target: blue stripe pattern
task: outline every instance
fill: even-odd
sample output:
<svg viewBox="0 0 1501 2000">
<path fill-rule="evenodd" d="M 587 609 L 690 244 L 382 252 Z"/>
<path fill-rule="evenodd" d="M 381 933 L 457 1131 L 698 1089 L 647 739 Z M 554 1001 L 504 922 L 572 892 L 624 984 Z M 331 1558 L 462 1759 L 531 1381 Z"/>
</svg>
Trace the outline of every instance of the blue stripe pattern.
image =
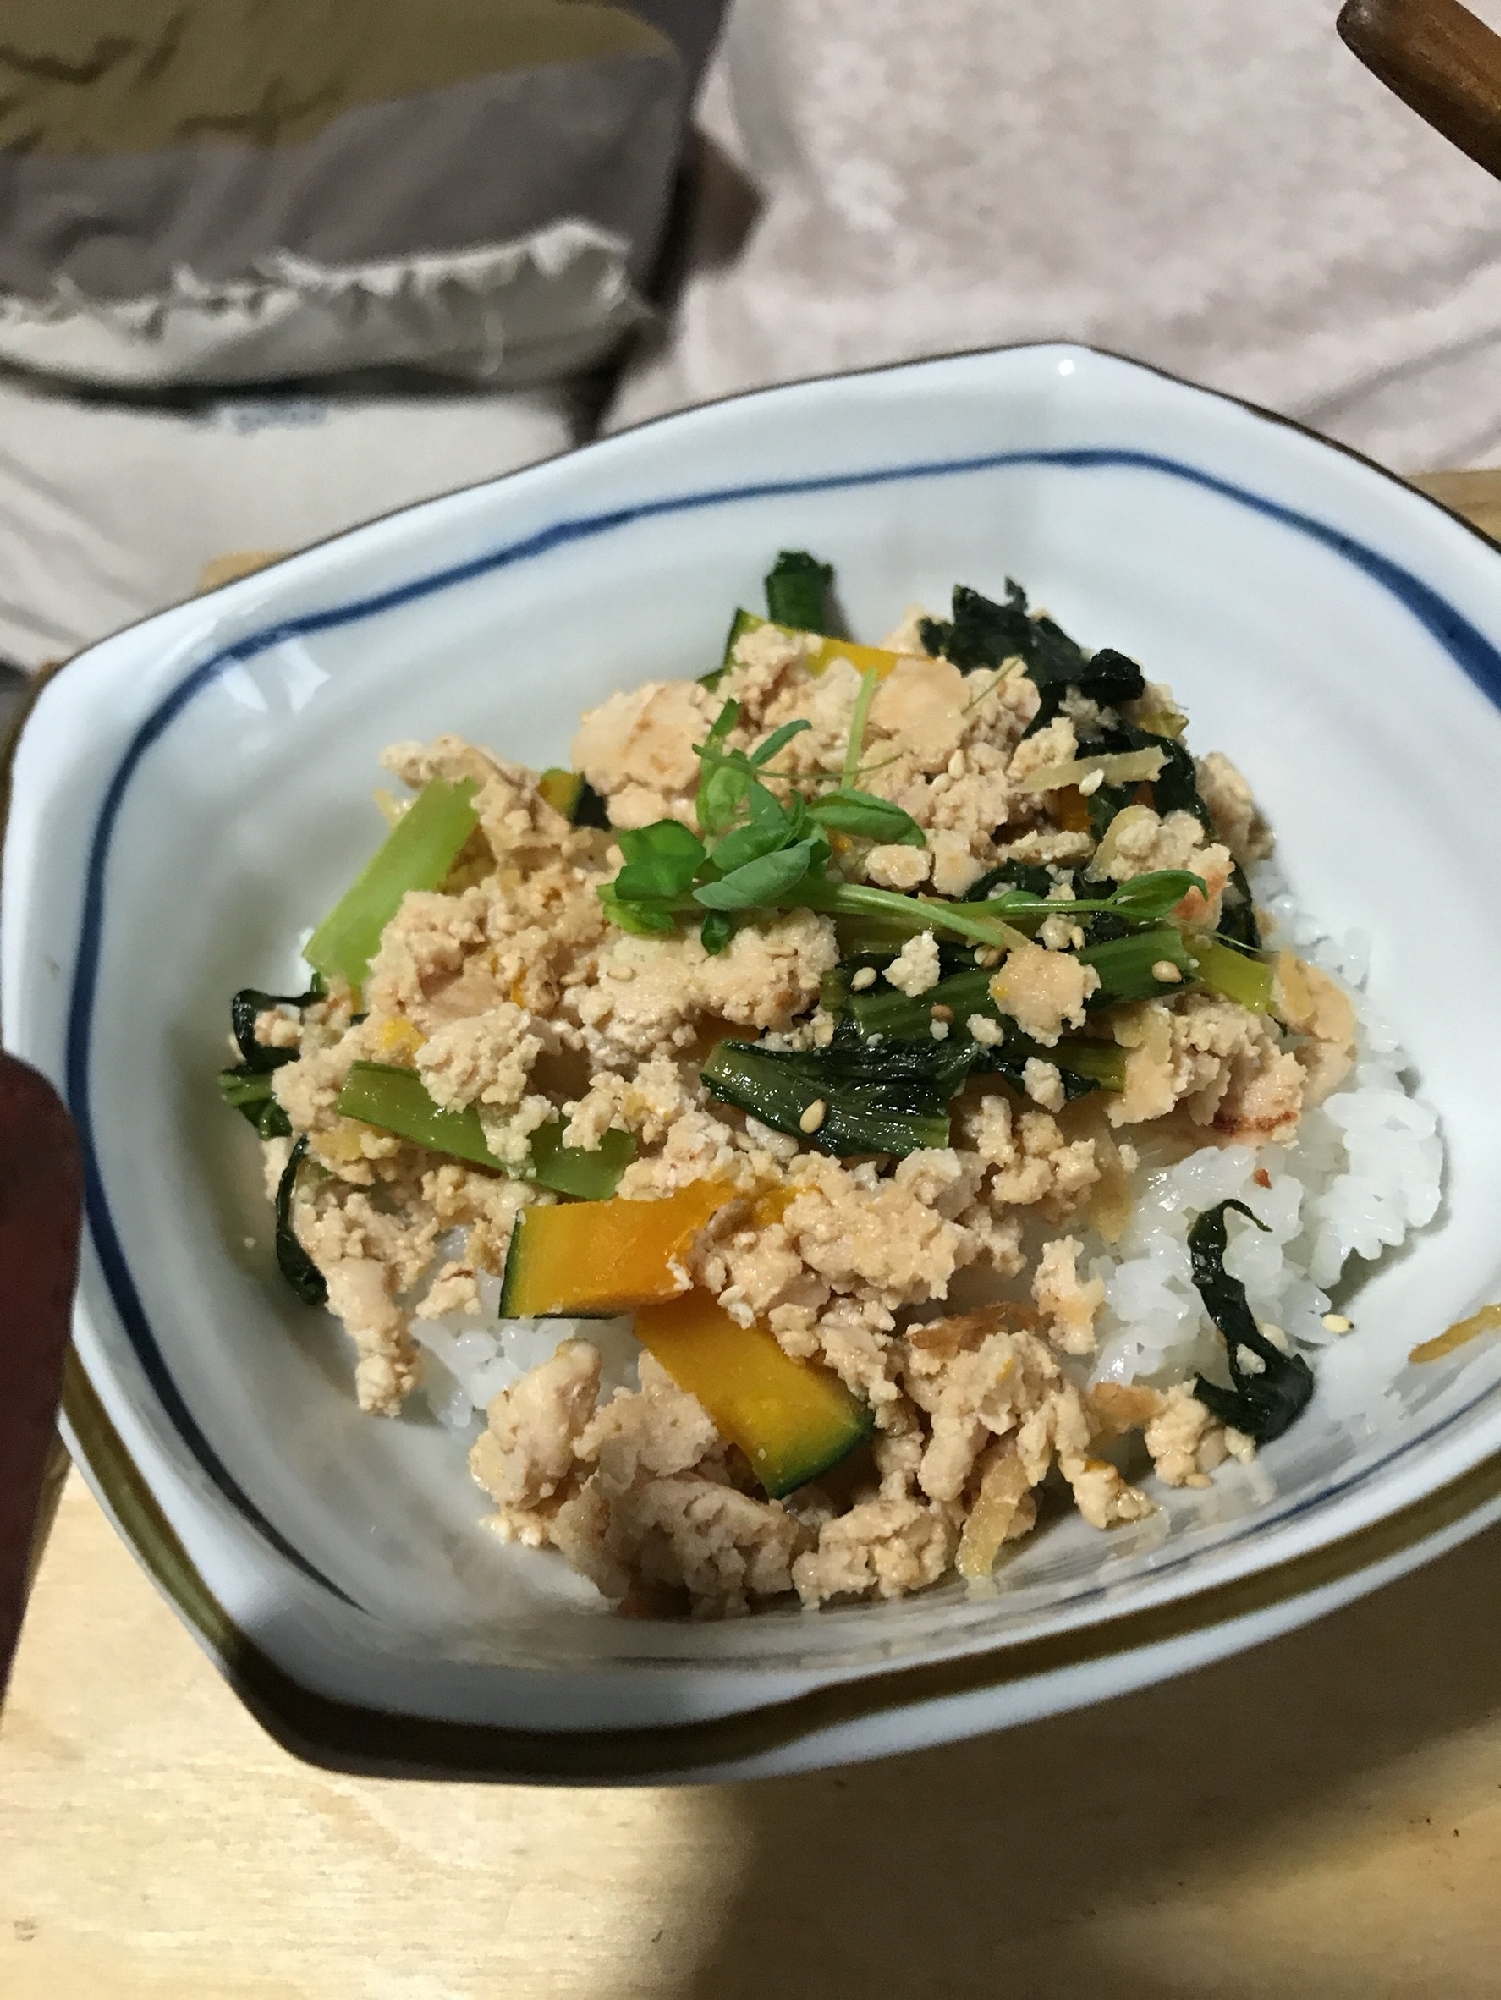
<svg viewBox="0 0 1501 2000">
<path fill-rule="evenodd" d="M 90 1093 L 90 1055 L 105 913 L 105 875 L 121 806 L 142 759 L 184 709 L 223 674 L 284 643 L 370 619 L 468 582 L 644 521 L 765 499 L 788 498 L 1026 467 L 1050 467 L 1074 471 L 1119 470 L 1162 476 L 1199 488 L 1308 538 L 1347 561 L 1397 600 L 1492 702 L 1501 708 L 1501 652 L 1455 607 L 1407 569 L 1339 529 L 1189 464 L 1154 453 L 1110 448 L 1002 452 L 689 492 L 596 514 L 563 519 L 517 542 L 370 596 L 263 628 L 207 657 L 164 697 L 136 731 L 105 792 L 89 850 L 79 944 L 68 1015 L 65 1085 L 84 1159 L 86 1211 L 95 1251 L 122 1327 L 167 1418 L 214 1487 L 247 1524 L 301 1572 L 347 1603 L 354 1601 L 318 1569 L 270 1522 L 225 1466 L 179 1392 L 144 1309 L 113 1217 L 98 1158 Z M 1293 1506 L 1277 1518 L 1286 1519 L 1327 1501 L 1380 1468 L 1372 1467 Z M 1467 1414 L 1462 1409 L 1387 1456 L 1388 1464 Z M 1154 1566 L 1154 1577 L 1178 1565 Z"/>
</svg>

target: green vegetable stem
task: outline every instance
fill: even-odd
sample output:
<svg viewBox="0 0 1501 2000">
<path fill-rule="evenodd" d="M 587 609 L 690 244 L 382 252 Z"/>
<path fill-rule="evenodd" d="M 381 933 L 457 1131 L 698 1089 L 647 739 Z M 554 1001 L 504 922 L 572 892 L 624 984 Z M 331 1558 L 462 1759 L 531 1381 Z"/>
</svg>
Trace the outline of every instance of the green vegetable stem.
<svg viewBox="0 0 1501 2000">
<path fill-rule="evenodd" d="M 438 1106 L 415 1071 L 395 1066 L 359 1061 L 352 1066 L 338 1100 L 339 1113 L 391 1132 L 427 1148 L 501 1173 L 509 1171 L 487 1146 L 478 1110 L 472 1105 L 459 1112 Z M 531 1135 L 528 1162 L 518 1176 L 559 1192 L 587 1199 L 606 1199 L 614 1194 L 622 1173 L 635 1155 L 634 1137 L 622 1131 L 607 1130 L 598 1149 L 571 1148 L 562 1143 L 563 1121 L 555 1118 Z"/>
<path fill-rule="evenodd" d="M 455 782 L 434 778 L 419 792 L 352 887 L 319 926 L 304 949 L 304 957 L 324 978 L 341 977 L 356 991 L 363 986 L 384 929 L 408 892 L 438 888 L 480 823 L 472 801 L 478 787 L 472 779 Z"/>
</svg>

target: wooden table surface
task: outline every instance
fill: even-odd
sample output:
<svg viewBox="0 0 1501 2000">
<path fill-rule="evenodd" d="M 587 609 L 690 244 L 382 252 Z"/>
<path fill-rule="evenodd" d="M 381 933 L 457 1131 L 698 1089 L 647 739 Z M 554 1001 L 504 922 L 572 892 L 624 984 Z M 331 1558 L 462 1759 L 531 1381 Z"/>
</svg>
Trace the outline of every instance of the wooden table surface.
<svg viewBox="0 0 1501 2000">
<path fill-rule="evenodd" d="M 69 1478 L 35 1590 L 0 1734 L 0 1995 L 6 2000 L 680 2000 L 1077 2000 L 1386 2000 L 1491 2000 L 1501 1989 L 1501 1529 L 1317 1626 L 1172 1684 L 1004 1735 L 835 1774 L 708 1789 L 550 1792 L 345 1779 L 300 1766 L 260 1733 L 156 1596 L 76 1476 Z M 1501 525 L 1501 477 L 1440 475 L 1439 496 Z"/>
</svg>

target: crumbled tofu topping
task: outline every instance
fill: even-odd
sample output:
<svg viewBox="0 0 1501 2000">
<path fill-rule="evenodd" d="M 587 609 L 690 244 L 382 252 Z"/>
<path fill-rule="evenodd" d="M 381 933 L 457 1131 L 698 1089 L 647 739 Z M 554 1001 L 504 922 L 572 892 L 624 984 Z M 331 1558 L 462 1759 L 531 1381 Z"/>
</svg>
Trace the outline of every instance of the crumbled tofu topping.
<svg viewBox="0 0 1501 2000">
<path fill-rule="evenodd" d="M 1080 955 L 1100 901 L 1146 874 L 1186 869 L 1202 879 L 1163 921 L 1211 929 L 1243 906 L 1243 867 L 1270 852 L 1270 835 L 1243 776 L 1216 751 L 1194 766 L 1207 815 L 1155 808 L 1139 767 L 1110 764 L 1123 722 L 1176 739 L 1184 722 L 1165 687 L 1115 705 L 1075 690 L 1043 699 L 1019 658 L 970 673 L 924 646 L 925 614 L 914 607 L 891 636 L 876 680 L 816 637 L 762 622 L 739 634 L 719 685 L 663 680 L 613 694 L 581 718 L 572 763 L 596 794 L 596 826 L 572 826 L 526 770 L 453 736 L 392 746 L 386 768 L 414 789 L 436 778 L 474 783 L 478 829 L 443 885 L 405 895 L 357 992 L 339 981 L 307 1008 L 263 1007 L 253 1036 L 286 1060 L 268 1073 L 271 1105 L 306 1145 L 289 1219 L 350 1338 L 361 1407 L 395 1416 L 420 1379 L 424 1322 L 484 1314 L 524 1210 L 560 1198 L 527 1176 L 544 1126 L 581 1156 L 632 1151 L 615 1195 L 648 1204 L 709 1181 L 725 1195 L 672 1269 L 737 1327 L 762 1329 L 795 1361 L 829 1371 L 867 1407 L 870 1443 L 785 1502 L 769 1498 L 703 1406 L 643 1351 L 637 1388 L 602 1394 L 600 1353 L 575 1337 L 492 1400 L 470 1461 L 503 1538 L 560 1552 L 614 1604 L 724 1617 L 783 1596 L 809 1607 L 985 1578 L 1037 1521 L 1039 1488 L 1050 1476 L 1097 1529 L 1140 1520 L 1155 1504 L 1109 1453 L 1134 1432 L 1165 1487 L 1196 1487 L 1255 1446 L 1214 1417 L 1189 1388 L 1089 1383 L 1107 1300 L 1099 1245 L 1114 1245 L 1130 1217 L 1139 1127 L 1259 1146 L 1283 1143 L 1354 1063 L 1355 1013 L 1339 981 L 1286 951 L 1271 970 L 1273 1001 L 1256 1012 L 1155 957 L 1155 997 L 1122 999 Z M 609 890 L 642 828 L 697 833 L 703 747 L 717 721 L 727 755 L 787 730 L 771 776 L 812 803 L 849 779 L 903 839 L 830 833 L 827 881 L 889 920 L 894 893 L 955 902 L 1037 881 L 1003 916 L 977 901 L 899 942 L 911 918 L 857 947 L 828 909 L 771 897 L 715 930 L 690 898 L 626 928 Z M 841 1150 L 838 1058 L 863 1013 L 894 1019 L 916 1066 L 953 1075 L 948 1123 L 905 1155 Z M 340 1113 L 339 1098 L 356 1062 L 400 1067 L 486 1147 L 457 1158 Z M 724 1044 L 805 1065 L 830 1052 L 791 1109 L 715 1096 L 710 1054 Z M 1120 1070 L 1092 1097 L 1078 1036 Z M 293 1141 L 265 1141 L 268 1192 L 280 1185 Z"/>
</svg>

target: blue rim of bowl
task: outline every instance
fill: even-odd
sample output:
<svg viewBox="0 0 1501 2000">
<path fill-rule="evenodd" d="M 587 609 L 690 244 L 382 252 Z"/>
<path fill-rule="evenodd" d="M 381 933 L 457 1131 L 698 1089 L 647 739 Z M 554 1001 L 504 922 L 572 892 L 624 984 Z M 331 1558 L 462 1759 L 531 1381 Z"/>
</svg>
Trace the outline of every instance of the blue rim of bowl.
<svg viewBox="0 0 1501 2000">
<path fill-rule="evenodd" d="M 112 1218 L 95 1147 L 89 1091 L 89 1047 L 104 917 L 104 878 L 112 833 L 132 777 L 142 757 L 189 702 L 220 675 L 287 640 L 357 622 L 566 545 L 652 518 L 754 500 L 956 476 L 1020 466 L 1050 466 L 1070 470 L 1133 470 L 1179 479 L 1302 534 L 1345 559 L 1395 597 L 1493 704 L 1501 708 L 1501 654 L 1455 607 L 1403 566 L 1327 523 L 1203 469 L 1160 454 L 1109 447 L 1082 447 L 1056 450 L 996 452 L 687 492 L 595 515 L 566 518 L 514 543 L 370 596 L 260 629 L 191 668 L 136 730 L 107 787 L 90 844 L 79 949 L 70 996 L 65 1067 L 66 1095 L 79 1130 L 85 1169 L 86 1214 L 107 1287 L 128 1339 L 170 1423 L 205 1475 L 241 1520 L 302 1573 L 346 1603 L 354 1601 L 312 1563 L 268 1520 L 214 1452 L 173 1381 L 142 1304 Z M 144 1521 L 144 1485 L 80 1365 L 71 1377 L 65 1409 L 90 1469 L 122 1502 L 129 1497 L 131 1517 Z M 1294 421 L 1125 358 L 1104 356 L 1190 393 L 1226 403 L 1341 453 L 1453 519 L 1490 548 L 1495 545 L 1451 509 L 1420 494 L 1358 453 L 1324 440 Z M 248 1660 L 260 1662 L 253 1679 L 261 1689 L 278 1683 L 342 1714 L 347 1706 L 308 1695 L 239 1633 L 216 1603 L 208 1624 L 234 1637 L 231 1645 L 210 1641 L 228 1676 L 240 1687 Z M 636 1768 L 664 1769 L 706 1761 L 701 1755 L 663 1757 L 662 1743 L 720 1725 L 693 1725 L 674 1729 L 591 1733 L 590 1740 L 637 1743 Z M 975 1684 L 996 1685 L 1048 1669 L 1019 1667 L 1035 1647 L 1064 1646 L 1079 1633 L 1015 1644 L 976 1658 L 990 1667 Z M 843 1685 L 888 1690 L 868 1706 L 891 1707 L 890 1684 L 901 1686 L 897 1704 L 932 1698 L 911 1687 L 912 1675 L 964 1674 L 965 1661 L 942 1666 L 912 1665 Z M 1337 1488 L 1337 1492 L 1370 1477 L 1468 1415 L 1483 1397 L 1454 1410 Z M 532 1742 L 535 1734 L 494 1725 L 429 1725 L 421 1720 L 350 1709 L 389 1729 L 455 1728 L 471 1741 L 488 1733 Z M 214 1603 L 154 1500 L 149 1511 L 158 1517 L 151 1540 L 176 1551 L 164 1568 L 180 1581 L 189 1571 L 197 1581 L 192 1596 Z M 1444 1490 L 1445 1495 L 1474 1487 L 1475 1496 L 1460 1513 L 1483 1505 L 1491 1492 L 1480 1467 Z M 272 1729 L 302 1755 L 313 1755 L 316 1735 Z M 1204 1605 L 1234 1584 L 1211 1587 L 1179 1601 L 1180 1606 Z M 1130 1619 L 1153 1619 L 1153 1612 L 1110 1619 L 1094 1631 L 1119 1635 Z M 206 1621 L 186 1608 L 181 1586 L 167 1592 L 206 1637 Z M 1101 353 L 1071 344 L 1033 346 L 1032 351 Z M 134 1478 L 104 1480 L 100 1458 L 118 1474 L 122 1461 Z M 1288 1574 L 1313 1556 L 1274 1566 L 1261 1576 Z M 1327 1546 L 1345 1550 L 1375 1530 L 1362 1530 Z M 525 1775 L 549 1775 L 548 1759 L 534 1765 L 528 1754 Z M 863 373 L 880 374 L 924 366 L 906 361 Z M 1076 1642 L 1069 1658 L 1095 1657 L 1096 1649 Z M 535 1737 L 537 1743 L 584 1741 L 571 1735 Z M 1336 1494 L 1324 1490 L 1305 1504 L 1325 1506 Z M 259 1715 L 267 1703 L 250 1697 L 247 1680 L 241 1691 Z M 422 1768 L 453 1768 L 448 1762 L 419 1758 Z M 405 1756 L 390 1764 L 382 1757 L 380 1768 L 406 1768 Z M 1420 1501 L 1395 1520 L 1426 1512 Z M 767 1706 L 747 1713 L 769 1717 L 780 1711 Z M 278 1698 L 273 1712 L 285 1717 L 288 1702 Z M 774 390 L 720 400 L 747 401 Z M 1025 353 L 1026 347 L 977 352 Z M 1098 1653 L 1115 1651 L 1115 1644 L 1101 1643 Z M 99 1448 L 99 1459 L 84 1442 L 87 1437 Z M 1374 1558 L 1362 1558 L 1348 1567 L 1358 1569 Z"/>
</svg>

